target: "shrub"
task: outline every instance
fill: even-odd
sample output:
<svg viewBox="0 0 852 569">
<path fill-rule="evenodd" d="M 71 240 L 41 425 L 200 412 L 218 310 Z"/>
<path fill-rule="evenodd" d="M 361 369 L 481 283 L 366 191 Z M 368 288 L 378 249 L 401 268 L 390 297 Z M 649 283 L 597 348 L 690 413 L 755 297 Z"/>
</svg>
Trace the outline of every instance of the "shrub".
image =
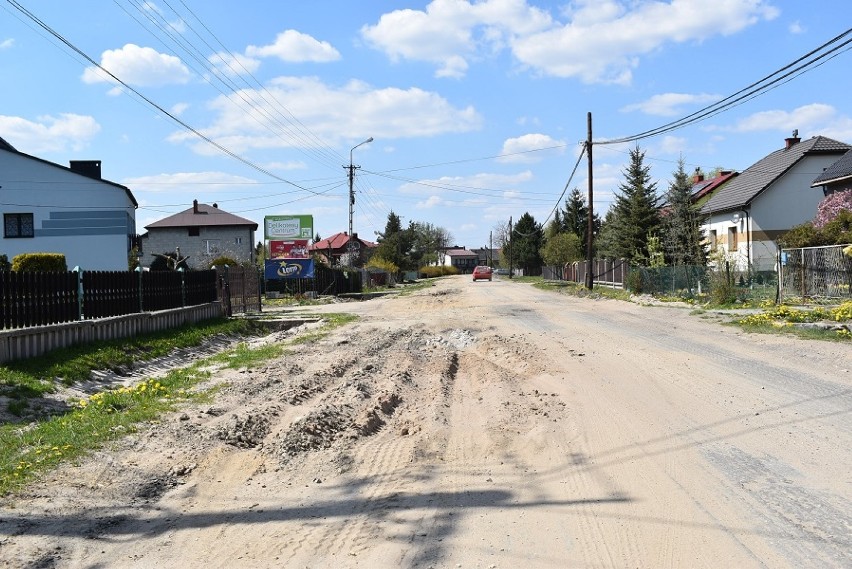
<svg viewBox="0 0 852 569">
<path fill-rule="evenodd" d="M 3 254 L 1 255 L 0 256 L 0 271 L 7 271 L 11 270 L 11 264 L 8 259 L 8 255 Z"/>
<path fill-rule="evenodd" d="M 399 267 L 392 262 L 384 259 L 380 257 L 372 257 L 365 267 L 368 269 L 376 269 L 384 271 L 390 274 L 395 275 L 399 272 Z"/>
<path fill-rule="evenodd" d="M 209 263 L 208 268 L 217 267 L 223 267 L 227 265 L 231 267 L 239 266 L 241 264 L 238 261 L 230 257 L 225 256 L 221 256 L 214 259 Z"/>
<path fill-rule="evenodd" d="M 428 266 L 419 268 L 418 273 L 421 278 L 432 278 L 442 276 L 459 274 L 458 268 L 445 266 Z"/>
<path fill-rule="evenodd" d="M 819 203 L 817 213 L 813 223 L 817 229 L 822 229 L 839 215 L 842 211 L 852 212 L 852 188 L 848 188 L 842 190 L 836 191 L 826 197 Z"/>
<path fill-rule="evenodd" d="M 26 253 L 18 255 L 13 258 L 11 270 L 19 272 L 65 272 L 68 270 L 66 260 L 64 254 L 58 253 Z"/>
<path fill-rule="evenodd" d="M 627 276 L 627 288 L 633 293 L 638 294 L 642 294 L 644 291 L 644 283 L 643 274 L 641 270 L 634 269 L 629 272 Z"/>
</svg>

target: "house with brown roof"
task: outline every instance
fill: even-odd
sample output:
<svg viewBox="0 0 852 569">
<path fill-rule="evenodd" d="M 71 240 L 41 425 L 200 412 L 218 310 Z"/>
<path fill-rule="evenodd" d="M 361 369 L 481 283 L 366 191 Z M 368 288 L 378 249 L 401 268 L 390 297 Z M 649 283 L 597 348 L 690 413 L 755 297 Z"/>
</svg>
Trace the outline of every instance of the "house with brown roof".
<svg viewBox="0 0 852 569">
<path fill-rule="evenodd" d="M 774 271 L 778 253 L 777 238 L 793 227 L 810 220 L 816 215 L 818 203 L 824 198 L 823 193 L 811 187 L 815 176 L 833 164 L 852 148 L 849 144 L 818 135 L 802 142 L 794 130 L 793 136 L 785 139 L 785 146 L 769 154 L 720 187 L 703 205 L 701 211 L 708 216 L 708 221 L 703 227 L 710 244 L 710 254 L 731 263 L 737 270 L 754 272 Z"/>
<path fill-rule="evenodd" d="M 141 261 L 142 266 L 150 267 L 158 255 L 179 252 L 179 257 L 187 257 L 186 265 L 195 269 L 206 269 L 214 259 L 224 256 L 232 258 L 240 262 L 255 262 L 254 236 L 259 224 L 252 221 L 221 210 L 215 202 L 212 206 L 193 200 L 193 207 L 145 226 L 147 233 L 142 235 L 141 241 L 143 254 Z"/>
</svg>

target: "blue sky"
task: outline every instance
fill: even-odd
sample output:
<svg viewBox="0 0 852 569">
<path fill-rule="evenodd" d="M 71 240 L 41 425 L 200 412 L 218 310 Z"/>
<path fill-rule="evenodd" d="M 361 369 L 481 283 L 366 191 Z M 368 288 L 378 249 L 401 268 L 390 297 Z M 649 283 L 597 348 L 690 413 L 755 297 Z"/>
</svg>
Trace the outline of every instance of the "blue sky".
<svg viewBox="0 0 852 569">
<path fill-rule="evenodd" d="M 121 86 L 23 15 L 10 1 L 0 0 L 0 67 L 5 84 L 0 99 L 0 135 L 19 150 L 66 166 L 69 160 L 102 159 L 103 177 L 130 187 L 140 204 L 136 219 L 141 233 L 145 225 L 191 206 L 193 198 L 261 223 L 265 215 L 311 214 L 322 237 L 348 229 L 348 187 L 345 168 L 351 153 L 357 166 L 354 231 L 372 241 L 392 210 L 407 221 L 428 222 L 448 229 L 458 245 L 484 247 L 494 226 L 528 212 L 544 223 L 563 192 L 586 137 L 586 112 L 592 112 L 595 140 L 630 136 L 675 120 L 742 89 L 847 30 L 848 1 L 704 0 L 645 1 L 437 0 L 430 2 L 353 0 L 209 2 L 194 0 L 94 0 L 85 3 L 21 0 L 17 2 L 151 103 Z M 803 139 L 820 134 L 852 144 L 850 52 L 842 50 L 836 57 L 761 96 L 688 127 L 639 142 L 662 194 L 681 155 L 688 168 L 741 170 L 780 147 L 795 128 Z M 603 216 L 622 177 L 630 145 L 594 146 L 595 209 Z M 587 191 L 585 160 L 569 185 Z M 218 149 L 154 107 L 151 102 L 218 145 Z M 352 148 L 372 136 L 375 141 Z"/>
</svg>

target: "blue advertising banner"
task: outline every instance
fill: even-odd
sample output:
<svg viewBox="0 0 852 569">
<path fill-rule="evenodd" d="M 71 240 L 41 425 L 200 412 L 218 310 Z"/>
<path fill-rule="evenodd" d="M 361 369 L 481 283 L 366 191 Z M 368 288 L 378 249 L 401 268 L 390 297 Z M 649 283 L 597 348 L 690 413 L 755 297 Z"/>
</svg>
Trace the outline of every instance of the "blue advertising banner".
<svg viewBox="0 0 852 569">
<path fill-rule="evenodd" d="M 314 259 L 267 259 L 265 262 L 265 279 L 270 280 L 294 279 L 305 278 L 314 278 Z"/>
</svg>

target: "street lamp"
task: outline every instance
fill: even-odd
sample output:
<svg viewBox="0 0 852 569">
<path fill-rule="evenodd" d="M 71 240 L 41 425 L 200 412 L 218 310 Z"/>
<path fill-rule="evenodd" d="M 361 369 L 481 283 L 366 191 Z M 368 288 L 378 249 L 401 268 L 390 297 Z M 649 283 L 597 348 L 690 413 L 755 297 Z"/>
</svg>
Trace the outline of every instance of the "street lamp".
<svg viewBox="0 0 852 569">
<path fill-rule="evenodd" d="M 353 219 L 355 199 L 354 190 L 354 170 L 361 167 L 353 165 L 353 151 L 358 147 L 365 144 L 370 143 L 374 140 L 373 137 L 369 137 L 368 139 L 354 146 L 350 151 L 350 162 L 348 167 L 349 177 L 349 231 L 347 245 L 348 266 L 352 266 L 354 244 L 352 240 L 353 232 Z"/>
</svg>

